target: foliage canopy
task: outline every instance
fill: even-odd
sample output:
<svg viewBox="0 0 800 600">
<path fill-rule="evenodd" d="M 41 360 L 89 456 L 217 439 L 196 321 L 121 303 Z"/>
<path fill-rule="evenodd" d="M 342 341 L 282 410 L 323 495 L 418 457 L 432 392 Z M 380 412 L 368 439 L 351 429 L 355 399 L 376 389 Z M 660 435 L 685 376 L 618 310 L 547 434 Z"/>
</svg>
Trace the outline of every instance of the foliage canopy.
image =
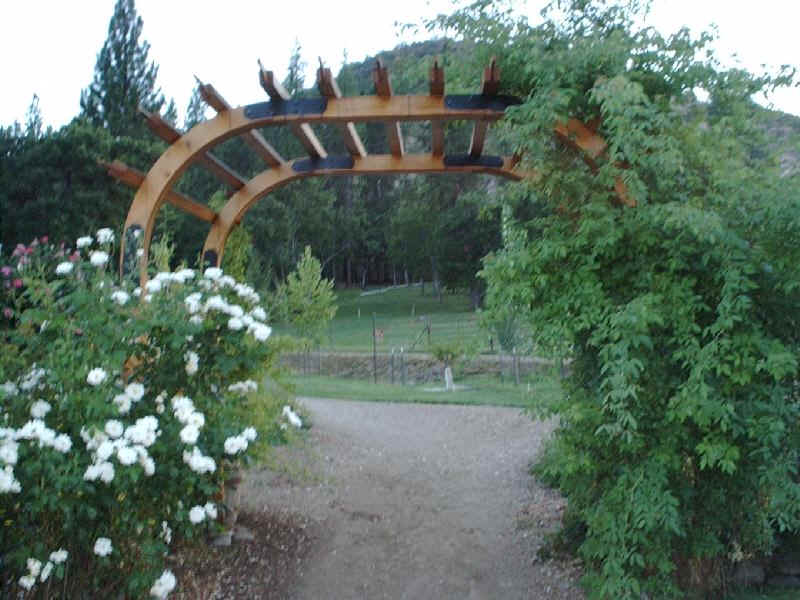
<svg viewBox="0 0 800 600">
<path fill-rule="evenodd" d="M 537 343 L 559 349 L 571 346 L 572 370 L 565 399 L 543 409 L 559 414 L 560 427 L 538 470 L 569 497 L 571 516 L 587 528 L 579 551 L 588 564 L 587 589 L 596 598 L 679 597 L 682 587 L 720 588 L 733 557 L 769 554 L 778 531 L 797 531 L 800 524 L 800 440 L 797 380 L 800 248 L 788 241 L 800 236 L 800 197 L 797 179 L 781 178 L 750 96 L 792 80 L 787 71 L 773 77 L 722 69 L 708 50 L 709 35 L 694 37 L 685 29 L 665 38 L 653 29 L 637 26 L 643 10 L 636 2 L 624 7 L 608 3 L 579 1 L 551 6 L 542 25 L 533 27 L 491 2 L 479 2 L 429 24 L 481 42 L 481 53 L 499 57 L 505 90 L 526 100 L 508 113 L 505 134 L 540 176 L 527 188 L 507 188 L 504 199 L 518 214 L 513 241 L 485 262 L 490 308 L 515 307 L 537 335 Z M 574 116 L 596 128 L 609 144 L 603 160 L 587 165 L 570 149 L 553 141 L 553 124 Z M 615 201 L 614 184 L 621 177 L 638 206 L 624 209 Z M 693 94 L 697 87 L 710 93 L 708 105 L 698 105 Z"/>
</svg>

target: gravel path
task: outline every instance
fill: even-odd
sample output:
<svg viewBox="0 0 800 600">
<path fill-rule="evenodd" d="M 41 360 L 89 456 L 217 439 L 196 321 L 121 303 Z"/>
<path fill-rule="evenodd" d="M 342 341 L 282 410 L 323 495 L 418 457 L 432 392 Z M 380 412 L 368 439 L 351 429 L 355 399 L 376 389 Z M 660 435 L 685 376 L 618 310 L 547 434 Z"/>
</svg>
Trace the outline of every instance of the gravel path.
<svg viewBox="0 0 800 600">
<path fill-rule="evenodd" d="M 577 585 L 579 567 L 536 560 L 536 552 L 546 532 L 557 528 L 564 502 L 553 492 L 540 487 L 528 474 L 528 464 L 553 426 L 532 420 L 517 408 L 371 403 L 316 399 L 300 399 L 314 422 L 307 442 L 291 447 L 284 456 L 290 475 L 265 470 L 249 472 L 241 496 L 244 510 L 292 510 L 313 522 L 316 539 L 290 590 L 289 598 L 314 600 L 367 598 L 416 599 L 583 599 Z"/>
</svg>

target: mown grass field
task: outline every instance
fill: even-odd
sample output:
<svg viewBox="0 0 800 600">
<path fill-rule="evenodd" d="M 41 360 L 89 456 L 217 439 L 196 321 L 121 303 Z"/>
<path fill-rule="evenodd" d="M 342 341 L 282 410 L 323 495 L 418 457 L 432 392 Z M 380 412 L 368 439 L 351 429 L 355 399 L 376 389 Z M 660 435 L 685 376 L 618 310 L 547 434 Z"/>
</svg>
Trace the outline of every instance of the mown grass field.
<svg viewBox="0 0 800 600">
<path fill-rule="evenodd" d="M 560 381 L 553 375 L 538 374 L 517 386 L 511 383 L 501 383 L 495 377 L 484 375 L 456 378 L 456 391 L 444 391 L 442 382 L 411 386 L 385 383 L 325 376 L 302 376 L 298 375 L 287 378 L 294 387 L 298 396 L 324 397 L 365 401 L 413 403 L 427 403 L 506 406 L 531 408 L 561 392 Z"/>
<path fill-rule="evenodd" d="M 394 348 L 398 350 L 401 346 L 408 350 L 416 340 L 415 351 L 427 351 L 427 334 L 422 333 L 429 318 L 431 326 L 431 340 L 433 344 L 459 342 L 476 346 L 479 352 L 489 351 L 489 334 L 479 327 L 479 315 L 471 310 L 468 298 L 462 294 L 445 294 L 441 304 L 433 292 L 433 288 L 429 283 L 425 288 L 425 297 L 420 286 L 374 289 L 363 295 L 360 289 L 336 290 L 338 312 L 330 325 L 328 339 L 323 344 L 323 348 L 340 351 L 363 352 L 372 351 L 373 313 L 375 317 L 376 328 L 383 331 L 383 336 L 377 347 L 379 352 L 389 352 Z M 279 325 L 275 330 L 280 333 L 291 333 L 291 329 Z"/>
</svg>

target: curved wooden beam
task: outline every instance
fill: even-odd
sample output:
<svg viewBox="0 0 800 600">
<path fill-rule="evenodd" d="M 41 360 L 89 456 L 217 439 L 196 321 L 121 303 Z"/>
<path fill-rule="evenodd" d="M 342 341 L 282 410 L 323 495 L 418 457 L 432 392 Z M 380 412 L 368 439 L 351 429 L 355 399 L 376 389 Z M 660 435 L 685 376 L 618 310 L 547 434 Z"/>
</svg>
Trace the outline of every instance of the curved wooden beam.
<svg viewBox="0 0 800 600">
<path fill-rule="evenodd" d="M 220 266 L 228 235 L 242 219 L 249 208 L 270 192 L 294 180 L 317 176 L 363 175 L 421 173 L 434 174 L 462 172 L 491 174 L 519 181 L 528 175 L 514 170 L 517 160 L 513 157 L 489 157 L 484 161 L 472 161 L 463 157 L 459 161 L 452 157 L 435 157 L 428 154 L 397 156 L 391 155 L 374 155 L 348 160 L 344 157 L 337 157 L 327 161 L 317 161 L 318 168 L 305 168 L 314 166 L 314 162 L 300 159 L 278 169 L 268 169 L 257 175 L 233 195 L 219 212 L 218 217 L 212 224 L 203 249 L 203 260 L 210 266 Z M 462 162 L 466 164 L 453 165 L 449 163 Z"/>
<path fill-rule="evenodd" d="M 466 120 L 492 122 L 502 118 L 505 107 L 516 100 L 500 96 L 438 96 L 434 95 L 333 97 L 262 103 L 231 109 L 210 85 L 203 87 L 209 103 L 222 110 L 215 118 L 201 122 L 174 142 L 159 158 L 141 182 L 128 213 L 121 242 L 120 270 L 123 274 L 134 271 L 138 265 L 141 282 L 146 281 L 146 264 L 156 216 L 160 208 L 170 195 L 173 186 L 190 164 L 216 145 L 237 135 L 254 136 L 257 128 L 274 125 L 298 125 L 302 123 L 331 123 L 344 125 L 356 122 L 379 121 L 389 124 L 405 121 L 429 121 Z M 341 157 L 295 159 L 292 163 L 268 161 L 274 166 L 249 181 L 234 194 L 213 223 L 206 246 L 218 253 L 215 263 L 219 262 L 228 233 L 253 202 L 276 187 L 302 177 L 367 173 L 408 173 L 483 172 L 519 179 L 525 175 L 512 171 L 513 159 L 483 156 L 399 156 L 395 155 L 345 156 L 349 163 L 340 161 Z M 570 119 L 567 123 L 556 125 L 554 132 L 567 143 L 581 151 L 590 165 L 605 152 L 606 144 L 600 136 L 576 119 Z M 617 193 L 623 203 L 630 204 L 624 182 L 618 180 Z M 143 249 L 144 260 L 137 260 L 136 251 Z"/>
<path fill-rule="evenodd" d="M 419 96 L 393 96 L 386 98 L 371 96 L 311 100 L 312 109 L 316 105 L 317 113 L 309 110 L 309 102 L 296 105 L 284 103 L 284 110 L 279 110 L 270 102 L 223 110 L 214 118 L 199 123 L 170 146 L 153 165 L 136 193 L 125 222 L 124 231 L 132 234 L 123 236 L 121 247 L 120 270 L 124 274 L 126 263 L 135 249 L 126 250 L 126 245 L 132 243 L 144 250 L 145 258 L 141 263 L 141 280 L 147 278 L 145 269 L 155 218 L 169 191 L 192 162 L 213 147 L 237 135 L 253 133 L 259 127 L 307 122 L 328 122 L 339 123 L 377 121 L 448 120 L 496 120 L 502 118 L 504 108 L 461 102 L 448 102 L 449 97 Z M 204 90 L 219 107 L 224 108 L 212 87 L 207 85 Z M 285 162 L 273 168 L 283 169 Z"/>
</svg>

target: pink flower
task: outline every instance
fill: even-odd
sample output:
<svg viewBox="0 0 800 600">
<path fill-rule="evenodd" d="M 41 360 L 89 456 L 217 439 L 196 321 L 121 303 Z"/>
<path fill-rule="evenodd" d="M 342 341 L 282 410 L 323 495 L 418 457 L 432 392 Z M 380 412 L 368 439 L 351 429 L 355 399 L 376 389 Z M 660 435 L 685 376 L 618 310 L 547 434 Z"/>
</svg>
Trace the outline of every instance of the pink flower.
<svg viewBox="0 0 800 600">
<path fill-rule="evenodd" d="M 43 244 L 49 243 L 48 242 L 50 237 L 45 235 L 40 238 L 40 242 Z"/>
<path fill-rule="evenodd" d="M 13 311 L 10 307 L 5 307 L 3 310 L 3 314 L 7 319 L 11 319 L 13 316 Z"/>
<path fill-rule="evenodd" d="M 69 260 L 73 262 L 80 260 L 80 255 L 79 251 L 76 250 L 74 253 L 69 256 Z"/>
<path fill-rule="evenodd" d="M 23 282 L 22 279 L 16 278 L 18 279 L 14 279 L 12 282 L 13 287 L 18 289 L 19 288 L 23 286 Z"/>
<path fill-rule="evenodd" d="M 0 274 L 1 272 L 4 277 L 9 277 L 11 274 L 13 269 L 9 266 L 2 266 L 4 267 L 0 268 Z"/>
</svg>

